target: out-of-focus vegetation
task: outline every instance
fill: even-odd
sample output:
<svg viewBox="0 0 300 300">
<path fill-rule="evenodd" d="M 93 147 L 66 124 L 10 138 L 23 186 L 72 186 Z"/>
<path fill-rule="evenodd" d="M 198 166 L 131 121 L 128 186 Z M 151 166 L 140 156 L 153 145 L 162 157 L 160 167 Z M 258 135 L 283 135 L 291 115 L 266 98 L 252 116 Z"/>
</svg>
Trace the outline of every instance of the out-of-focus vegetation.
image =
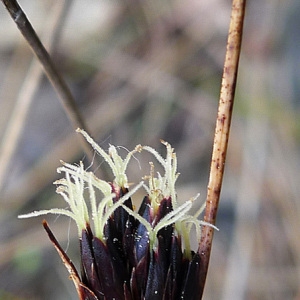
<svg viewBox="0 0 300 300">
<path fill-rule="evenodd" d="M 170 142 L 177 152 L 180 175 L 178 182 L 178 195 L 184 200 L 201 193 L 200 202 L 205 200 L 214 129 L 230 13 L 230 1 L 219 0 L 153 1 L 81 1 L 24 1 L 20 3 L 42 40 L 49 45 L 49 37 L 55 32 L 51 48 L 54 61 L 72 89 L 78 105 L 95 139 L 107 150 L 109 143 L 133 149 L 136 144 L 146 144 L 161 150 L 160 138 Z M 300 6 L 297 0 L 275 1 L 255 0 L 248 3 L 232 127 L 224 182 L 217 225 L 220 229 L 215 236 L 204 299 L 300 299 L 300 241 L 298 237 L 300 225 L 299 142 L 300 135 L 299 102 L 300 79 L 299 70 L 300 47 L 299 22 Z M 56 95 L 46 79 L 40 75 L 40 68 L 2 5 L 0 9 L 0 186 L 0 299 L 76 299 L 75 289 L 65 269 L 42 228 L 40 219 L 17 220 L 17 215 L 39 209 L 63 206 L 63 201 L 55 193 L 55 186 L 51 183 L 60 176 L 55 172 L 61 161 L 76 162 L 85 159 L 76 136 Z M 47 216 L 48 222 L 69 256 L 77 263 L 78 245 L 76 229 L 73 223 L 63 217 Z M 95 157 L 92 167 L 107 180 L 112 178 L 99 158 Z M 132 162 L 132 182 L 135 182 L 138 165 Z M 141 155 L 138 159 L 143 167 L 149 168 Z M 92 163 L 85 160 L 87 168 Z"/>
</svg>

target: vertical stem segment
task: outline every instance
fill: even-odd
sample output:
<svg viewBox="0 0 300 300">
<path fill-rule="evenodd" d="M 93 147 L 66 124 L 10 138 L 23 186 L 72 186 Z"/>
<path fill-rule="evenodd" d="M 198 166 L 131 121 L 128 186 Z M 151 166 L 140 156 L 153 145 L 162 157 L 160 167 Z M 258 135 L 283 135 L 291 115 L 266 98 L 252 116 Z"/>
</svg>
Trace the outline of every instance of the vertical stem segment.
<svg viewBox="0 0 300 300">
<path fill-rule="evenodd" d="M 63 78 L 61 77 L 52 60 L 49 54 L 40 40 L 28 19 L 16 0 L 1 0 L 10 14 L 12 18 L 18 27 L 20 31 L 30 46 L 32 50 L 41 63 L 48 78 L 55 89 L 70 120 L 72 124 L 75 129 L 79 127 L 88 130 L 79 111 L 77 108 L 76 103 L 71 93 L 71 92 Z M 89 149 L 81 138 L 82 145 L 86 152 L 89 153 Z"/>
<path fill-rule="evenodd" d="M 206 203 L 206 208 L 204 220 L 212 224 L 215 224 L 224 171 L 227 148 L 234 98 L 241 44 L 246 0 L 232 0 L 232 8 L 227 45 L 221 88 L 218 112 L 216 124 L 211 164 Z M 200 285 L 201 289 L 200 300 L 202 297 L 208 268 L 213 236 L 213 228 L 208 226 L 203 226 L 201 239 L 198 250 L 201 256 L 201 268 Z"/>
</svg>

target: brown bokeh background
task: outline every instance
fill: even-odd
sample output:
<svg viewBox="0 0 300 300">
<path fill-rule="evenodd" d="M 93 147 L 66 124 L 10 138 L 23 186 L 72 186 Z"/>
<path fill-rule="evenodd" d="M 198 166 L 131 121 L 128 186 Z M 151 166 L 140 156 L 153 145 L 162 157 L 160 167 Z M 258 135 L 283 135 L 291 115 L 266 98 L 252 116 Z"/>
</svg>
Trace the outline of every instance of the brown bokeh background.
<svg viewBox="0 0 300 300">
<path fill-rule="evenodd" d="M 95 140 L 106 150 L 110 143 L 132 149 L 137 144 L 147 144 L 163 152 L 160 139 L 170 142 L 176 150 L 180 175 L 178 182 L 178 195 L 183 202 L 199 192 L 198 207 L 205 199 L 220 85 L 230 14 L 230 0 L 161 0 L 145 1 L 137 0 L 111 1 L 105 0 L 49 1 L 24 0 L 20 3 L 42 40 L 47 45 L 57 66 L 71 88 L 80 110 Z M 300 299 L 300 241 L 299 237 L 300 221 L 299 139 L 300 85 L 300 6 L 297 0 L 274 1 L 264 0 L 251 0 L 247 6 L 243 43 L 226 168 L 217 224 L 220 230 L 215 236 L 204 299 L 238 300 L 243 299 Z M 42 218 L 19 220 L 17 215 L 35 210 L 54 207 L 64 207 L 65 203 L 55 192 L 53 181 L 60 178 L 56 171 L 61 159 L 68 162 L 84 161 L 88 168 L 91 163 L 83 154 L 78 138 L 53 90 L 7 12 L 1 4 L 0 9 L 0 273 L 0 299 L 76 299 L 75 289 L 64 267 L 41 226 Z M 74 263 L 78 265 L 78 244 L 75 224 L 64 217 L 46 216 L 51 228 Z M 112 179 L 101 158 L 95 156 L 91 167 L 104 179 Z M 139 181 L 138 163 L 133 160 L 128 171 L 131 182 Z M 143 174 L 148 174 L 147 158 L 139 156 Z"/>
</svg>

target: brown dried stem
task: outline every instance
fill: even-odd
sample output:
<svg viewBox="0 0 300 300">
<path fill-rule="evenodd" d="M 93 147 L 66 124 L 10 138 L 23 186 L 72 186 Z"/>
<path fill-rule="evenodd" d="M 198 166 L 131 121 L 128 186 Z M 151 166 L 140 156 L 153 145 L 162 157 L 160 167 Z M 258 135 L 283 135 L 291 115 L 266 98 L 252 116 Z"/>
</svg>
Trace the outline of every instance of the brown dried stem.
<svg viewBox="0 0 300 300">
<path fill-rule="evenodd" d="M 48 225 L 48 224 L 44 219 L 43 221 L 43 226 L 48 235 L 50 240 L 53 244 L 55 248 L 60 256 L 69 273 L 70 277 L 72 280 L 75 286 L 80 300 L 86 299 L 91 300 L 98 299 L 92 291 L 82 284 L 78 273 L 73 263 L 59 244 Z"/>
<path fill-rule="evenodd" d="M 228 36 L 227 47 L 224 65 L 219 104 L 213 148 L 209 180 L 207 192 L 206 207 L 204 221 L 215 224 L 225 165 L 226 156 L 231 120 L 238 69 L 238 65 L 240 53 L 246 0 L 232 0 L 232 10 Z M 201 240 L 199 246 L 199 252 L 202 258 L 201 263 L 201 272 L 200 281 L 201 293 L 199 298 L 202 298 L 208 268 L 213 236 L 214 231 L 212 227 L 207 226 L 203 226 Z"/>
<path fill-rule="evenodd" d="M 16 0 L 1 0 L 5 6 L 14 21 L 22 34 L 30 46 L 32 50 L 42 65 L 47 76 L 51 83 L 55 89 L 60 99 L 66 113 L 72 124 L 75 129 L 79 127 L 87 130 L 86 126 L 79 110 L 69 88 L 64 80 L 60 75 L 51 58 L 49 54 L 40 40 L 28 19 Z M 83 147 L 87 153 L 89 153 L 87 145 L 81 138 L 80 140 Z"/>
</svg>

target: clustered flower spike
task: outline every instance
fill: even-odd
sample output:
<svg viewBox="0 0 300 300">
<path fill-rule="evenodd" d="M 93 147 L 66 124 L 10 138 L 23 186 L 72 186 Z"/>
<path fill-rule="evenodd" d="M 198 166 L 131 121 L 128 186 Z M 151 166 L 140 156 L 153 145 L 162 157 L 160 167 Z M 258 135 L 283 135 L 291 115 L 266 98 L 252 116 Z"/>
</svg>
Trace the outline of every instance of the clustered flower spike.
<svg viewBox="0 0 300 300">
<path fill-rule="evenodd" d="M 67 268 L 76 287 L 80 300 L 94 300 L 98 299 L 113 300 L 138 300 L 185 299 L 189 300 L 198 299 L 198 289 L 200 262 L 200 254 L 191 250 L 190 245 L 191 226 L 195 226 L 197 239 L 200 239 L 201 225 L 213 226 L 197 219 L 204 207 L 198 210 L 197 214 L 191 215 L 190 211 L 196 196 L 182 204 L 178 204 L 175 184 L 178 177 L 177 168 L 177 160 L 175 152 L 167 142 L 162 141 L 168 151 L 165 159 L 154 148 L 139 145 L 123 159 L 118 153 L 117 148 L 111 145 L 107 154 L 84 130 L 78 129 L 98 154 L 102 156 L 111 168 L 114 178 L 110 183 L 98 178 L 91 172 L 85 170 L 81 161 L 79 165 L 72 165 L 61 161 L 62 167 L 58 168 L 58 173 L 64 173 L 65 177 L 55 182 L 58 186 L 57 191 L 69 205 L 68 209 L 55 208 L 30 213 L 19 217 L 26 218 L 49 214 L 60 214 L 70 217 L 76 222 L 79 236 L 81 255 L 81 276 L 59 244 L 45 221 L 43 223 L 45 229 Z M 150 161 L 150 175 L 144 177 L 142 181 L 129 190 L 129 186 L 126 171 L 127 166 L 134 153 L 148 150 L 163 167 L 164 174 L 159 173 L 155 176 L 154 164 Z M 137 213 L 133 208 L 131 197 L 141 188 L 145 188 L 146 194 Z M 97 199 L 99 191 L 103 199 Z M 145 180 L 149 182 L 147 186 Z"/>
</svg>

